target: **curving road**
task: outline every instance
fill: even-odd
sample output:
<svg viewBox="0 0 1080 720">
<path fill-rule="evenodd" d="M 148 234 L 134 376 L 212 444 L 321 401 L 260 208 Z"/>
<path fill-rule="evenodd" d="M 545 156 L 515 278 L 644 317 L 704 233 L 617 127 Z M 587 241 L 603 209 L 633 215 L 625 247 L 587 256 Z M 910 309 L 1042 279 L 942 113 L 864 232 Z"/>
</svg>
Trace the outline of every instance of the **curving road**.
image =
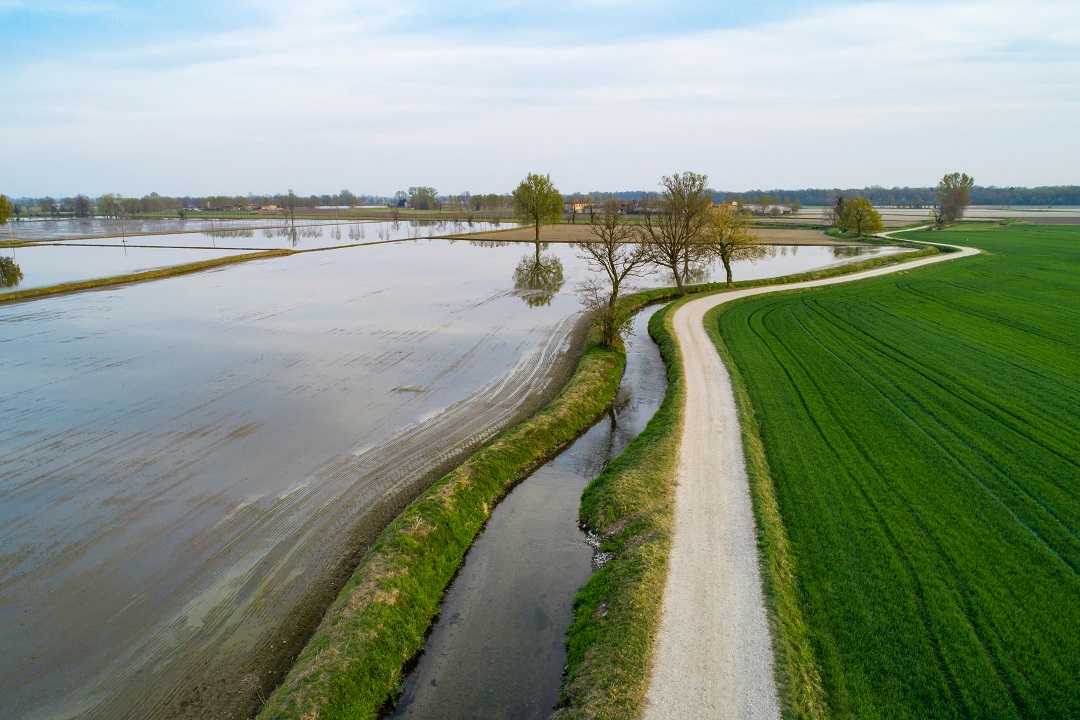
<svg viewBox="0 0 1080 720">
<path fill-rule="evenodd" d="M 704 329 L 704 314 L 717 305 L 743 297 L 781 291 L 835 285 L 977 254 L 978 250 L 953 245 L 960 251 L 833 278 L 720 293 L 686 303 L 674 314 L 673 321 L 684 364 L 687 390 L 675 502 L 675 526 L 661 619 L 645 713 L 646 720 L 780 718 L 767 616 L 762 593 L 754 522 L 735 403 L 728 373 Z"/>
</svg>

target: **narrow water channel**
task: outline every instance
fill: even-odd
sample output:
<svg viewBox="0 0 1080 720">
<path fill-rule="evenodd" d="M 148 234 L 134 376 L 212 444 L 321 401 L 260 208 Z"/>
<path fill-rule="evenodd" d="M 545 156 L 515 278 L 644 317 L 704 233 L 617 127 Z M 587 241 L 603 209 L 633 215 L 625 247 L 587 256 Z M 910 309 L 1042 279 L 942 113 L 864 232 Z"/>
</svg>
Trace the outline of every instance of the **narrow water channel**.
<svg viewBox="0 0 1080 720">
<path fill-rule="evenodd" d="M 447 592 L 439 618 L 428 639 L 426 650 L 405 682 L 396 708 L 386 717 L 440 720 L 512 718 L 518 720 L 547 718 L 557 703 L 565 662 L 565 634 L 572 618 L 572 598 L 591 576 L 593 551 L 577 524 L 581 491 L 643 429 L 660 405 L 666 390 L 666 374 L 660 354 L 647 332 L 648 320 L 659 305 L 641 311 L 633 321 L 634 334 L 628 339 L 626 372 L 611 411 L 574 443 L 523 481 L 499 504 Z"/>
</svg>

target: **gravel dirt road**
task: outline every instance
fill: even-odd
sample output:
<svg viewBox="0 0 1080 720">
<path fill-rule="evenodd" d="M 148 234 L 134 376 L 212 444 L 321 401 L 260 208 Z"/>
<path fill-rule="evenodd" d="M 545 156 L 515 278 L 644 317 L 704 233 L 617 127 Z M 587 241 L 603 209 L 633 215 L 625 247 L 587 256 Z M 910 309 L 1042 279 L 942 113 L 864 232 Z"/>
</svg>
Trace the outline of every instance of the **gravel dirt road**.
<svg viewBox="0 0 1080 720">
<path fill-rule="evenodd" d="M 645 712 L 646 720 L 709 718 L 781 718 L 774 675 L 772 649 L 758 563 L 756 535 L 735 403 L 729 375 L 704 329 L 703 315 L 716 305 L 751 295 L 844 283 L 976 254 L 977 250 L 959 247 L 957 252 L 828 279 L 743 290 L 704 297 L 681 306 L 673 318 L 685 369 L 687 395 L 675 501 L 675 527 L 661 621 Z"/>
</svg>

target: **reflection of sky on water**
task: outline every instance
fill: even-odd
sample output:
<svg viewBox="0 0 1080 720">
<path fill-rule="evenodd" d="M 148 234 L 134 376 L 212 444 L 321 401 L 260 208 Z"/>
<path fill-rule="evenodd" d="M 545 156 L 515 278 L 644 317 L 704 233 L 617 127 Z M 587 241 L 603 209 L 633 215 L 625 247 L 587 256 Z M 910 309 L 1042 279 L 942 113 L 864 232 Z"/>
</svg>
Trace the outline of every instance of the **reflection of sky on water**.
<svg viewBox="0 0 1080 720">
<path fill-rule="evenodd" d="M 512 224 L 401 221 L 397 222 L 365 222 L 333 225 L 301 222 L 287 228 L 235 228 L 203 232 L 60 241 L 55 244 L 25 246 L 14 250 L 25 277 L 17 287 L 23 289 L 112 276 L 182 264 L 255 250 L 286 249 L 302 250 L 406 239 L 420 239 L 435 236 L 516 227 Z"/>
<path fill-rule="evenodd" d="M 158 238 L 162 236 L 175 238 L 188 234 L 195 234 L 204 238 L 217 237 L 257 237 L 266 229 L 277 230 L 293 224 L 302 232 L 307 228 L 323 229 L 329 238 L 336 226 L 347 239 L 349 226 L 367 226 L 367 241 L 379 239 L 379 232 L 372 226 L 383 226 L 384 239 L 428 237 L 517 227 L 516 223 L 463 222 L 446 220 L 401 220 L 397 222 L 377 220 L 360 220 L 349 222 L 338 219 L 313 220 L 305 219 L 290 223 L 279 215 L 245 220 L 209 220 L 200 218 L 176 219 L 144 219 L 128 218 L 124 220 L 99 218 L 88 219 L 40 220 L 9 223 L 13 239 L 26 241 L 59 240 L 67 238 L 92 238 L 101 239 L 126 237 L 129 242 L 146 242 L 148 236 Z M 159 240 L 148 244 L 184 244 Z M 311 237 L 324 237 L 321 233 Z"/>
<path fill-rule="evenodd" d="M 2 289 L 13 290 L 47 286 L 56 284 L 125 274 L 238 254 L 243 251 L 203 249 L 182 249 L 151 247 L 77 247 L 44 245 L 20 247 L 15 250 L 16 259 L 24 274 L 24 279 L 15 287 Z"/>
<path fill-rule="evenodd" d="M 0 341 L 6 364 L 0 380 L 0 548 L 0 645 L 9 661 L 0 680 L 0 715 L 38 714 L 94 699 L 132 709 L 199 677 L 207 656 L 235 664 L 270 638 L 309 577 L 319 577 L 363 509 L 329 520 L 347 489 L 364 487 L 368 475 L 357 468 L 402 433 L 509 376 L 525 358 L 567 331 L 564 320 L 580 308 L 572 286 L 586 274 L 572 247 L 554 244 L 546 250 L 563 265 L 564 283 L 547 304 L 529 306 L 513 275 L 523 257 L 536 258 L 532 243 L 485 247 L 475 243 L 420 240 L 260 260 L 202 273 L 0 307 Z M 735 271 L 738 279 L 835 263 L 832 249 L 803 247 Z M 407 445 L 411 456 L 436 458 L 442 446 Z M 485 400 L 484 413 L 501 412 L 499 402 Z M 220 655 L 217 643 L 231 643 L 233 655 Z M 88 252 L 122 252 L 122 248 L 84 248 Z"/>
</svg>

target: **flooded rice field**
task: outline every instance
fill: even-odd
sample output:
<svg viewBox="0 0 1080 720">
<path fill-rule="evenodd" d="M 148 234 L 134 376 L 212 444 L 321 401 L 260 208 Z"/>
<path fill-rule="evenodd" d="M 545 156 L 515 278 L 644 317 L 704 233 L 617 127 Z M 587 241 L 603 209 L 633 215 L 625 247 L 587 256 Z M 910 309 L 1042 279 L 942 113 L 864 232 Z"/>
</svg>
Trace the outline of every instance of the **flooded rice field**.
<svg viewBox="0 0 1080 720">
<path fill-rule="evenodd" d="M 7 287 L 0 284 L 0 292 L 47 286 L 62 283 L 95 279 L 172 266 L 246 252 L 276 249 L 311 250 L 484 231 L 517 226 L 513 223 L 410 221 L 369 221 L 345 223 L 302 221 L 287 226 L 258 228 L 235 226 L 236 221 L 218 222 L 216 229 L 176 231 L 170 234 L 133 235 L 72 240 L 44 239 L 4 252 L 13 254 L 25 277 L 16 285 Z M 111 220 L 81 221 L 41 221 L 22 225 L 66 224 L 76 226 L 71 232 L 90 230 L 107 231 L 118 230 Z M 78 223 L 91 223 L 92 227 L 78 227 Z"/>
<path fill-rule="evenodd" d="M 334 228 L 341 228 L 341 235 L 348 238 L 350 227 L 365 226 L 365 234 L 359 240 L 395 239 L 442 236 L 510 227 L 516 227 L 516 223 L 464 222 L 449 220 L 408 220 L 392 221 L 382 220 L 304 219 L 291 221 L 280 216 L 260 218 L 220 220 L 196 218 L 178 219 L 174 218 L 126 219 L 98 218 L 22 221 L 9 223 L 10 236 L 16 241 L 35 242 L 45 241 L 114 238 L 127 238 L 128 242 L 147 244 L 147 236 L 158 238 L 194 233 L 206 238 L 237 239 L 264 237 L 268 239 L 279 237 L 306 239 L 335 237 Z"/>
<path fill-rule="evenodd" d="M 114 276 L 167 267 L 243 253 L 240 249 L 176 248 L 145 246 L 132 246 L 125 243 L 118 243 L 114 245 L 94 247 L 77 246 L 34 245 L 17 248 L 13 254 L 24 276 L 17 285 L 5 287 L 0 282 L 0 292 L 50 286 L 56 284 Z M 3 254 L 11 256 L 11 250 L 2 250 Z"/>
<path fill-rule="evenodd" d="M 568 448 L 532 474 L 502 500 L 468 554 L 464 566 L 450 586 L 424 652 L 406 681 L 392 718 L 427 720 L 469 720 L 473 718 L 513 718 L 517 720 L 542 720 L 550 715 L 558 700 L 565 663 L 565 635 L 572 618 L 572 599 L 591 574 L 594 551 L 578 526 L 578 507 L 584 487 L 641 432 L 661 403 L 666 391 L 666 372 L 660 354 L 647 332 L 648 319 L 660 306 L 652 306 L 637 315 L 628 347 L 626 372 L 611 411 Z"/>
<path fill-rule="evenodd" d="M 575 358 L 568 352 L 579 306 L 571 290 L 585 270 L 568 246 L 552 246 L 537 264 L 533 246 L 418 240 L 255 261 L 208 272 L 0 307 L 0 545 L 0 717 L 61 718 L 244 717 L 274 684 L 368 542 L 415 493 L 487 438 L 525 414 L 554 390 Z M 736 271 L 736 278 L 783 274 L 845 261 L 836 248 L 800 247 Z"/>
</svg>

